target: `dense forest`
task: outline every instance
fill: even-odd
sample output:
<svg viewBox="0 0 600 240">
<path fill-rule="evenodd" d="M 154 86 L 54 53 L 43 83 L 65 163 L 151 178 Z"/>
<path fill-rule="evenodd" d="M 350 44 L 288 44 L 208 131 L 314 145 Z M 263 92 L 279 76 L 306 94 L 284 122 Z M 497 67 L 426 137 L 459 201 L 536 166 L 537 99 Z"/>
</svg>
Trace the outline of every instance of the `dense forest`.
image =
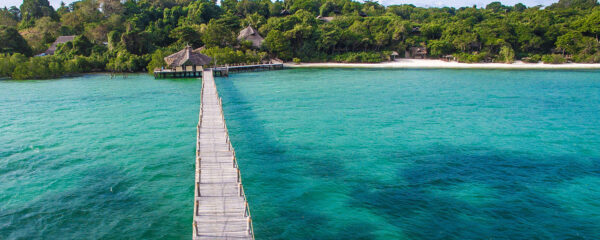
<svg viewBox="0 0 600 240">
<path fill-rule="evenodd" d="M 530 62 L 563 63 L 567 61 L 593 63 L 600 63 L 600 7 L 597 0 L 562 0 L 547 7 L 522 5 L 506 6 L 497 1 L 484 6 L 453 8 L 422 8 L 411 5 L 384 6 L 372 1 L 330 0 L 222 0 L 218 5 L 216 1 L 202 0 L 83 0 L 54 9 L 47 0 L 24 0 L 21 6 L 0 9 L 0 77 L 11 77 L 17 79 L 50 78 L 74 73 L 100 71 L 125 72 L 148 71 L 165 65 L 163 58 L 189 45 L 195 48 L 204 46 L 203 53 L 217 59 L 219 64 L 253 62 L 274 58 L 307 62 L 325 61 L 348 62 L 381 62 L 389 59 L 389 55 L 393 50 L 404 56 L 405 51 L 415 47 L 427 48 L 427 58 L 438 58 L 451 55 L 461 62 L 511 62 L 518 59 Z M 248 26 L 253 26 L 264 38 L 264 44 L 259 48 L 253 48 L 250 42 L 237 40 L 238 32 Z M 58 45 L 53 55 L 33 57 L 44 52 L 60 36 L 76 36 L 73 41 Z"/>
</svg>

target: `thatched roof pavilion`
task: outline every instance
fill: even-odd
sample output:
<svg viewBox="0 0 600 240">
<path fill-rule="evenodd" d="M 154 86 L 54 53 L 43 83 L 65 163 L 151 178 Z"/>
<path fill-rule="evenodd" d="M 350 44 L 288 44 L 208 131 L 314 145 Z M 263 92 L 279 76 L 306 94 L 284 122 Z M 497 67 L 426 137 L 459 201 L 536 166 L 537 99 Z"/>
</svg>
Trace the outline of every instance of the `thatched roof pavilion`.
<svg viewBox="0 0 600 240">
<path fill-rule="evenodd" d="M 248 26 L 248 27 L 240 31 L 240 33 L 237 39 L 240 41 L 245 40 L 247 40 L 252 42 L 252 46 L 256 48 L 260 48 L 264 39 L 263 37 L 259 35 L 258 31 L 251 26 Z"/>
<path fill-rule="evenodd" d="M 193 51 L 192 47 L 188 46 L 186 48 L 178 52 L 168 56 L 163 59 L 169 67 L 192 66 L 198 66 L 207 65 L 211 62 L 211 58 L 205 55 L 195 51 Z"/>
<path fill-rule="evenodd" d="M 200 52 L 206 49 L 206 47 L 204 46 L 201 47 L 193 50 L 193 52 L 200 53 L 202 53 Z"/>
</svg>

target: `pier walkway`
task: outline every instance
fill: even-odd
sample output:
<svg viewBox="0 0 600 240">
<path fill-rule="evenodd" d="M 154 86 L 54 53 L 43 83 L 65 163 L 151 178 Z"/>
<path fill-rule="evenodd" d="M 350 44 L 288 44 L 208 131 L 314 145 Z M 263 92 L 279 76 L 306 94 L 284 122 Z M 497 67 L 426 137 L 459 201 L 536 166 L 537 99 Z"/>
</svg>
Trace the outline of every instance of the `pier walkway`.
<svg viewBox="0 0 600 240">
<path fill-rule="evenodd" d="M 203 70 L 201 97 L 201 104 L 197 136 L 195 191 L 193 235 L 193 239 L 254 239 L 250 213 L 243 188 L 234 150 L 230 142 L 220 99 L 215 83 L 212 69 Z"/>
</svg>

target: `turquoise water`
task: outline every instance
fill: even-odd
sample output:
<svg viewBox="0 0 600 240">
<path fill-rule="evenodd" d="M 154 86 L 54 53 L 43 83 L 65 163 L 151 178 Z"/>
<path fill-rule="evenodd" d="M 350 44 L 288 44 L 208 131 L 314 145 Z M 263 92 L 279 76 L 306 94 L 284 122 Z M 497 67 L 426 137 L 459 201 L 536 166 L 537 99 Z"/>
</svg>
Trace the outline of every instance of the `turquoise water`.
<svg viewBox="0 0 600 240">
<path fill-rule="evenodd" d="M 281 71 L 239 74 L 216 80 L 222 98 L 230 134 L 238 157 L 258 239 L 566 239 L 600 239 L 600 71 L 418 70 L 293 69 Z M 112 79 L 104 74 L 79 78 L 45 81 L 0 81 L 0 238 L 92 239 L 189 239 L 191 235 L 195 126 L 197 122 L 200 80 L 155 80 L 144 74 Z"/>
</svg>

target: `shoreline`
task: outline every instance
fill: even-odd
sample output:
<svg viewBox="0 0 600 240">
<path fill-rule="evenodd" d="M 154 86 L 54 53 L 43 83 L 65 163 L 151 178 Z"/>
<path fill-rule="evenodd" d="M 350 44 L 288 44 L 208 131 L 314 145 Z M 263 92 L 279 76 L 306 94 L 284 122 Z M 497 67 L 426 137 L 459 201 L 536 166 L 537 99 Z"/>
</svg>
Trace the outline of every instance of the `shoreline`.
<svg viewBox="0 0 600 240">
<path fill-rule="evenodd" d="M 600 63 L 573 63 L 555 64 L 533 63 L 527 63 L 520 61 L 516 61 L 512 64 L 502 63 L 471 63 L 449 62 L 431 59 L 399 59 L 394 61 L 377 63 L 301 63 L 297 64 L 293 63 L 284 63 L 284 67 L 297 68 L 309 67 L 318 68 L 387 68 L 410 69 L 417 69 L 421 68 L 432 69 L 566 69 L 600 69 Z"/>
</svg>

